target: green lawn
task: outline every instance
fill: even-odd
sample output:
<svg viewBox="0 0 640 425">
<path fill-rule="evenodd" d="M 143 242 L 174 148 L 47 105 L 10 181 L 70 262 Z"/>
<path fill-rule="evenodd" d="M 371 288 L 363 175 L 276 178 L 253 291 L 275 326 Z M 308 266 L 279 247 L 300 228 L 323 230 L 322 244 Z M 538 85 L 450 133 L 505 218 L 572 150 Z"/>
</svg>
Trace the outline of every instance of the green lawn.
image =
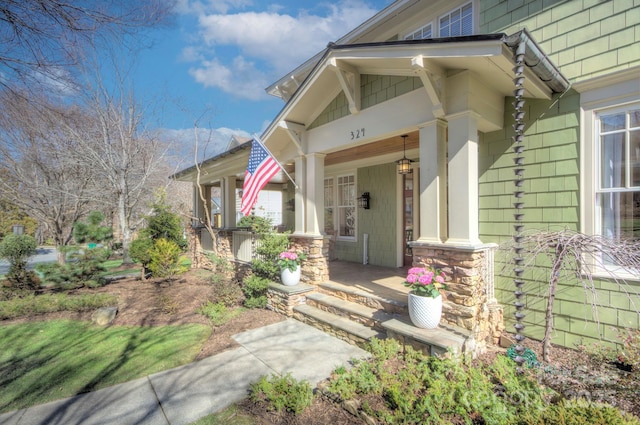
<svg viewBox="0 0 640 425">
<path fill-rule="evenodd" d="M 0 326 L 0 339 L 2 347 L 0 354 L 0 412 L 6 412 L 58 399 L 124 382 L 192 362 L 211 332 L 209 327 L 201 325 L 151 327 L 99 327 L 85 322 L 67 321 L 63 320 Z"/>
</svg>

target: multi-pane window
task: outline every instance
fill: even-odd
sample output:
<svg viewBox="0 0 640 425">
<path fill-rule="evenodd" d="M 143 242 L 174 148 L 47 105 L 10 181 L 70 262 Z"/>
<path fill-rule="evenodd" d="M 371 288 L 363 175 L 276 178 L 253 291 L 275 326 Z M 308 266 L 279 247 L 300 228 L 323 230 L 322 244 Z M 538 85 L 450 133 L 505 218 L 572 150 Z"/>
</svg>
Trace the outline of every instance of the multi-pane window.
<svg viewBox="0 0 640 425">
<path fill-rule="evenodd" d="M 603 112 L 597 116 L 597 130 L 599 149 L 599 174 L 596 192 L 596 205 L 598 213 L 598 229 L 603 236 L 614 238 L 640 238 L 640 104 L 632 107 L 611 112 Z"/>
<path fill-rule="evenodd" d="M 334 234 L 335 229 L 334 220 L 334 199 L 335 195 L 334 186 L 334 178 L 325 178 L 324 181 L 324 206 L 325 210 L 324 219 L 324 228 L 326 234 Z"/>
<path fill-rule="evenodd" d="M 439 37 L 450 37 L 466 35 L 473 35 L 473 13 L 472 4 L 471 3 L 456 9 L 439 18 Z"/>
<path fill-rule="evenodd" d="M 423 39 L 425 39 L 432 38 L 433 34 L 432 33 L 432 28 L 431 24 L 429 24 L 422 27 L 417 30 L 406 36 L 405 37 L 406 40 Z"/>
<path fill-rule="evenodd" d="M 338 231 L 338 237 L 355 237 L 356 215 L 356 196 L 355 179 L 354 175 L 348 175 L 346 176 L 339 176 L 337 179 L 337 200 L 336 208 Z"/>
</svg>

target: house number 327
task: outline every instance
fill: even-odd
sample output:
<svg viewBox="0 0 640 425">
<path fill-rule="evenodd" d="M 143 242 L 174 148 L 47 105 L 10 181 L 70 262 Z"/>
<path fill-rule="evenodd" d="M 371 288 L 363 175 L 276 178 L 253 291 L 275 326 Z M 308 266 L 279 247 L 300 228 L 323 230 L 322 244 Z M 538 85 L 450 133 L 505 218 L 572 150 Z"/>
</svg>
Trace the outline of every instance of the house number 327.
<svg viewBox="0 0 640 425">
<path fill-rule="evenodd" d="M 350 139 L 353 140 L 361 138 L 365 136 L 365 128 L 360 128 L 362 129 L 352 130 L 350 133 Z"/>
</svg>

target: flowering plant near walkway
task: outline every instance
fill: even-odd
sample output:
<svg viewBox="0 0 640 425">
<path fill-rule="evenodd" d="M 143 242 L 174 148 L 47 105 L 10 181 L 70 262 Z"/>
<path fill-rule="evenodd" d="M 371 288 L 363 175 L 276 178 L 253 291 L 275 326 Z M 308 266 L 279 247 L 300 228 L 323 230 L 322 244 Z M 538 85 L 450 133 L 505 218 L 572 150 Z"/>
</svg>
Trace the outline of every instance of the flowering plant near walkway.
<svg viewBox="0 0 640 425">
<path fill-rule="evenodd" d="M 435 298 L 440 295 L 439 289 L 445 288 L 445 275 L 442 271 L 434 269 L 431 267 L 414 267 L 409 270 L 404 285 L 412 290 L 414 294 L 418 296 Z"/>
<path fill-rule="evenodd" d="M 301 262 L 306 259 L 306 255 L 303 253 L 291 251 L 284 251 L 279 254 L 278 264 L 281 270 L 285 269 L 285 268 L 292 272 L 294 272 Z"/>
</svg>

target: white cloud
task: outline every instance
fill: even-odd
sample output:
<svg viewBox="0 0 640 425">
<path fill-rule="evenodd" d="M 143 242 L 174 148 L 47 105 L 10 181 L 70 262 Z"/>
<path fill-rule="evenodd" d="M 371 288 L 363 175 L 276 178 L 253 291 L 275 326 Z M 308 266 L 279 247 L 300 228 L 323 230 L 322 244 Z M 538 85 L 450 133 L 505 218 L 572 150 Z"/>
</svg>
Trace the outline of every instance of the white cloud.
<svg viewBox="0 0 640 425">
<path fill-rule="evenodd" d="M 254 63 L 248 62 L 241 56 L 236 56 L 229 66 L 224 65 L 216 58 L 210 61 L 205 61 L 201 62 L 200 66 L 190 69 L 190 73 L 196 81 L 202 84 L 206 87 L 215 87 L 220 89 L 227 93 L 231 93 L 241 98 L 252 100 L 259 100 L 265 98 L 264 87 L 268 85 L 266 77 L 264 73 L 255 67 Z"/>
<path fill-rule="evenodd" d="M 180 8 L 198 15 L 198 46 L 192 46 L 184 52 L 185 56 L 194 59 L 199 58 L 190 73 L 196 81 L 208 87 L 215 87 L 241 98 L 256 100 L 265 98 L 264 88 L 306 60 L 326 47 L 327 43 L 336 40 L 365 20 L 374 15 L 376 11 L 362 0 L 343 0 L 336 3 L 320 3 L 313 5 L 313 9 L 299 9 L 299 2 L 292 2 L 298 9 L 286 8 L 279 4 L 262 5 L 265 11 L 245 10 L 252 5 L 248 0 L 215 0 L 190 2 L 186 0 L 181 0 Z M 227 13 L 239 9 L 237 13 Z"/>
<path fill-rule="evenodd" d="M 189 129 L 159 129 L 160 138 L 170 145 L 169 156 L 180 160 L 179 168 L 185 168 L 193 165 L 196 155 L 196 147 L 197 149 L 197 156 L 200 161 L 217 155 L 225 151 L 232 136 L 251 137 L 249 133 L 243 130 L 222 127 L 218 128 L 199 128 L 195 132 L 193 128 Z"/>
</svg>

